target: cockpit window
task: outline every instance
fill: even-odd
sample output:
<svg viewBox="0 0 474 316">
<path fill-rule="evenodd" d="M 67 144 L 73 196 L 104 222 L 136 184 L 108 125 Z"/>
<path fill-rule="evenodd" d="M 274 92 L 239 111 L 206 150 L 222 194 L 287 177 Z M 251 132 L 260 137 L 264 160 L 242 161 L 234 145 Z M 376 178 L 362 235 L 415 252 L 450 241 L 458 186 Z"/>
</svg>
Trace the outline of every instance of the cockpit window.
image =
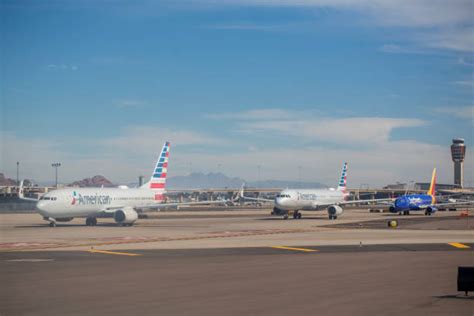
<svg viewBox="0 0 474 316">
<path fill-rule="evenodd" d="M 281 195 L 277 195 L 277 197 L 284 198 L 291 198 L 291 196 L 287 194 L 279 194 Z"/>
<path fill-rule="evenodd" d="M 53 197 L 43 196 L 39 199 L 42 200 L 53 200 L 53 201 L 57 200 L 57 197 Z"/>
</svg>

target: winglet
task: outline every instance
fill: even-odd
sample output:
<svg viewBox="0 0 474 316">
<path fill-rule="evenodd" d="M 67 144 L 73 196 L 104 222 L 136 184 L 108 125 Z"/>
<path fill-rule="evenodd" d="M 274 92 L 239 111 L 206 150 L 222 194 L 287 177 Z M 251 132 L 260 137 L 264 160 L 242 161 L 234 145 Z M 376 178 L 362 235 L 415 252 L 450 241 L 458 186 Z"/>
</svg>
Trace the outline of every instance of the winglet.
<svg viewBox="0 0 474 316">
<path fill-rule="evenodd" d="M 25 198 L 24 197 L 24 190 L 23 188 L 24 184 L 24 180 L 21 180 L 19 185 L 18 192 L 18 197 L 21 199 Z"/>
<path fill-rule="evenodd" d="M 243 182 L 239 191 L 239 197 L 244 198 L 245 182 Z"/>
</svg>

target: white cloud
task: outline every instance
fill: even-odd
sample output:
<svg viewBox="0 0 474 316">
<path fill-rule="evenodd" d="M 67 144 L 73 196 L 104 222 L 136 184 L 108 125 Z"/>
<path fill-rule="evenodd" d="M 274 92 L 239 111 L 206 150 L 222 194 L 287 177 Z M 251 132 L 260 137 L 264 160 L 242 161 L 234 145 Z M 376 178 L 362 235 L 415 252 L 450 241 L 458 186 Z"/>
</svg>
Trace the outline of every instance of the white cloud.
<svg viewBox="0 0 474 316">
<path fill-rule="evenodd" d="M 387 142 L 390 138 L 391 133 L 394 129 L 423 126 L 427 123 L 418 119 L 404 118 L 366 117 L 342 118 L 325 118 L 310 112 L 292 111 L 288 111 L 280 109 L 256 109 L 251 111 L 217 114 L 213 114 L 211 118 L 228 119 L 232 119 L 237 121 L 241 132 L 248 134 L 263 133 L 261 134 L 276 133 L 282 136 L 288 136 L 301 138 L 305 140 L 315 141 L 334 142 L 338 144 L 350 144 L 354 143 L 373 144 Z"/>
<path fill-rule="evenodd" d="M 218 120 L 224 119 L 247 120 L 266 120 L 285 119 L 294 117 L 298 115 L 297 111 L 289 112 L 285 110 L 276 108 L 270 109 L 256 109 L 240 112 L 217 113 L 207 114 L 203 115 L 206 118 Z"/>
<path fill-rule="evenodd" d="M 415 40 L 423 46 L 450 50 L 474 52 L 473 22 L 474 18 L 474 2 L 470 0 L 453 0 L 449 1 L 441 0 L 271 0 L 224 0 L 220 1 L 208 0 L 199 0 L 192 3 L 202 3 L 215 5 L 252 6 L 282 7 L 328 8 L 338 10 L 351 10 L 370 17 L 379 25 L 391 27 L 402 27 L 411 28 L 414 33 L 410 40 Z"/>
<path fill-rule="evenodd" d="M 145 106 L 147 103 L 143 101 L 139 100 L 129 99 L 120 99 L 122 100 L 118 100 L 114 101 L 114 103 L 117 107 L 122 108 L 135 108 Z"/>
<path fill-rule="evenodd" d="M 458 64 L 471 67 L 474 67 L 474 62 L 467 60 L 465 59 L 467 58 L 461 57 L 458 60 Z"/>
<path fill-rule="evenodd" d="M 474 52 L 474 26 L 470 26 L 464 27 L 451 27 L 442 29 L 435 32 L 431 31 L 418 34 L 417 37 L 420 42 L 429 47 L 446 49 L 463 52 Z M 474 15 L 472 18 L 474 19 Z"/>
<path fill-rule="evenodd" d="M 197 153 L 192 156 L 193 166 L 199 166 L 200 170 L 207 171 L 215 170 L 216 164 L 222 164 L 221 170 L 228 174 L 241 177 L 248 180 L 257 180 L 257 166 L 262 165 L 260 179 L 298 180 L 298 166 L 302 166 L 302 180 L 323 182 L 329 186 L 335 186 L 342 166 L 345 161 L 349 162 L 349 172 L 348 181 L 350 187 L 357 188 L 361 184 L 368 184 L 372 187 L 378 187 L 398 181 L 403 182 L 415 181 L 420 182 L 430 182 L 432 167 L 438 167 L 438 183 L 452 183 L 452 164 L 448 144 L 444 146 L 427 144 L 413 141 L 397 141 L 387 143 L 371 148 L 360 149 L 316 147 L 287 148 L 282 143 L 282 147 L 271 149 L 267 148 L 256 151 L 248 151 L 236 153 L 223 153 L 216 155 Z M 472 156 L 474 153 L 469 147 L 465 163 L 466 170 L 474 167 Z M 473 185 L 473 175 L 466 172 L 466 183 Z"/>
<path fill-rule="evenodd" d="M 317 7 L 323 7 L 345 10 L 356 10 L 371 15 L 381 24 L 399 26 L 418 26 L 429 27 L 459 24 L 472 22 L 473 12 L 472 14 L 473 3 L 469 0 L 453 0 L 449 1 L 439 0 L 270 0 L 224 0 L 217 2 L 212 0 L 212 4 L 250 5 L 260 6 Z M 205 0 L 200 2 L 211 2 Z"/>
<path fill-rule="evenodd" d="M 51 70 L 62 71 L 76 71 L 80 68 L 78 66 L 70 64 L 50 64 L 46 66 L 48 67 L 47 68 Z"/>
<path fill-rule="evenodd" d="M 470 88 L 470 89 L 474 89 L 474 79 L 470 79 L 472 80 L 466 80 L 454 81 L 453 84 Z"/>
<path fill-rule="evenodd" d="M 470 105 L 472 106 L 461 106 L 441 107 L 435 108 L 435 112 L 446 115 L 450 115 L 450 116 L 462 119 L 469 120 L 474 124 L 474 105 Z"/>
<path fill-rule="evenodd" d="M 103 175 L 116 183 L 128 183 L 136 180 L 138 175 L 148 176 L 163 142 L 168 139 L 172 141 L 170 168 L 170 175 L 188 174 L 190 162 L 194 171 L 215 171 L 217 165 L 221 165 L 220 170 L 229 175 L 241 177 L 248 180 L 257 180 L 257 166 L 261 165 L 261 179 L 288 179 L 297 180 L 298 175 L 297 166 L 303 166 L 302 180 L 307 181 L 317 181 L 335 186 L 343 161 L 349 161 L 349 186 L 358 188 L 361 183 L 367 183 L 373 188 L 397 181 L 428 181 L 433 167 L 438 167 L 440 183 L 452 183 L 452 165 L 449 148 L 450 144 L 436 145 L 413 141 L 384 141 L 369 147 L 355 146 L 289 146 L 284 142 L 275 147 L 259 144 L 254 146 L 254 136 L 242 137 L 242 144 L 235 144 L 236 148 L 229 147 L 221 140 L 190 130 L 177 132 L 172 129 L 148 127 L 132 127 L 124 130 L 121 136 L 98 140 L 92 139 L 83 139 L 81 146 L 103 147 L 97 151 L 87 148 L 94 155 L 86 157 L 79 155 L 74 147 L 80 143 L 71 140 L 63 142 L 46 139 L 35 139 L 16 136 L 10 133 L 2 133 L 0 145 L 2 172 L 11 177 L 15 176 L 16 161 L 21 160 L 20 171 L 21 177 L 52 181 L 55 174 L 50 163 L 57 161 L 62 163 L 60 170 L 60 181 L 69 182 L 98 174 Z M 474 151 L 469 147 L 465 163 L 466 170 L 474 168 Z M 473 186 L 474 174 L 466 171 L 466 183 Z M 200 146 L 211 146 L 215 149 L 211 152 L 200 150 Z M 399 127 L 399 121 L 391 124 Z"/>
<path fill-rule="evenodd" d="M 176 143 L 180 146 L 199 145 L 217 145 L 226 143 L 223 139 L 190 130 L 177 129 L 173 129 L 162 127 L 140 126 L 132 126 L 124 129 L 122 135 L 115 137 L 99 140 L 100 143 L 108 147 L 112 147 L 116 150 L 130 150 L 130 148 L 143 153 L 144 152 L 154 156 L 156 152 L 160 150 L 162 145 L 166 141 L 170 141 L 173 147 Z"/>
<path fill-rule="evenodd" d="M 223 144 L 223 140 L 190 130 L 182 130 L 178 131 L 165 128 L 145 127 L 130 127 L 125 129 L 120 136 L 103 139 L 69 139 L 63 142 L 57 140 L 38 138 L 24 138 L 8 132 L 0 132 L 0 171 L 11 177 L 16 174 L 16 161 L 20 161 L 20 176 L 38 181 L 50 181 L 54 175 L 51 162 L 61 162 L 60 175 L 60 182 L 69 182 L 98 174 L 103 175 L 115 183 L 127 183 L 135 180 L 139 174 L 148 176 L 165 140 L 172 141 L 172 150 L 175 145 L 182 147 L 194 145 L 209 145 Z M 77 147 L 84 148 L 87 155 L 78 152 Z"/>
<path fill-rule="evenodd" d="M 288 27 L 288 25 L 280 24 L 282 25 L 274 24 L 267 24 L 248 22 L 241 22 L 237 23 L 217 24 L 208 26 L 205 28 L 220 30 L 247 30 L 268 31 L 272 31 L 284 29 Z"/>
<path fill-rule="evenodd" d="M 393 44 L 383 44 L 379 49 L 379 51 L 386 53 L 399 54 L 420 54 L 424 53 L 421 50 L 412 48 L 404 47 L 399 45 Z"/>
</svg>

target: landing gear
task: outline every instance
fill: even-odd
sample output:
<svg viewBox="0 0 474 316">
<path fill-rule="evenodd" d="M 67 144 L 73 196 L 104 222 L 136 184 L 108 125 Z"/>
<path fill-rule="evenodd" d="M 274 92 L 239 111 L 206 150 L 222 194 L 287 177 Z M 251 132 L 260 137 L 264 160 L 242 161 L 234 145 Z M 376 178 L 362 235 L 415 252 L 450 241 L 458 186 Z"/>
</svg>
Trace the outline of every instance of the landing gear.
<svg viewBox="0 0 474 316">
<path fill-rule="evenodd" d="M 295 219 L 301 219 L 302 215 L 297 209 L 295 212 L 294 210 L 293 217 Z"/>
<path fill-rule="evenodd" d="M 336 220 L 337 218 L 337 216 L 335 215 L 329 215 L 329 220 Z"/>
<path fill-rule="evenodd" d="M 400 212 L 397 214 L 402 215 L 408 215 L 411 213 L 408 211 L 402 211 L 404 212 Z"/>
<path fill-rule="evenodd" d="M 287 220 L 288 218 L 288 214 L 285 214 L 283 217 L 284 220 Z"/>
<path fill-rule="evenodd" d="M 431 216 L 432 214 L 432 212 L 427 210 L 425 212 L 425 216 Z"/>
<path fill-rule="evenodd" d="M 89 217 L 87 218 L 86 219 L 86 226 L 96 226 L 97 224 L 97 219 L 94 217 Z"/>
<path fill-rule="evenodd" d="M 49 227 L 56 227 L 56 222 L 55 221 L 51 221 L 49 224 Z"/>
</svg>

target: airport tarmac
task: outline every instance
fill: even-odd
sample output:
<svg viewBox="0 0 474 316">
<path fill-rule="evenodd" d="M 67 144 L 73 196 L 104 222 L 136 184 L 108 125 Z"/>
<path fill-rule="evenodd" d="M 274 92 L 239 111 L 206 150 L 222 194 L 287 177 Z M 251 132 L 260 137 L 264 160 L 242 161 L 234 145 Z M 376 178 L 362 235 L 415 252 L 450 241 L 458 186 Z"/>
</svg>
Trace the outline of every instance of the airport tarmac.
<svg viewBox="0 0 474 316">
<path fill-rule="evenodd" d="M 460 218 L 458 212 L 440 212 L 430 218 L 423 215 L 400 216 L 383 213 L 370 213 L 365 209 L 348 210 L 336 221 L 329 221 L 325 212 L 305 212 L 301 220 L 284 220 L 280 217 L 269 216 L 270 209 L 249 211 L 223 211 L 195 212 L 165 212 L 151 214 L 149 219 L 138 220 L 133 227 L 117 227 L 111 218 L 101 218 L 97 227 L 88 227 L 84 225 L 84 219 L 75 219 L 71 222 L 60 223 L 53 229 L 37 214 L 0 214 L 0 251 L 37 250 L 86 250 L 92 247 L 101 247 L 105 249 L 175 249 L 249 247 L 265 247 L 279 245 L 345 245 L 426 243 L 472 242 L 474 238 L 474 221 L 468 217 Z M 391 219 L 398 219 L 400 224 L 396 229 L 387 228 L 387 222 Z M 225 217 L 226 213 L 232 216 Z"/>
<path fill-rule="evenodd" d="M 386 315 L 472 315 L 474 311 L 474 296 L 456 292 L 457 266 L 474 266 L 474 231 L 471 217 L 460 217 L 460 212 L 440 212 L 430 218 L 422 215 L 398 216 L 381 213 L 370 213 L 365 209 L 347 210 L 337 221 L 328 221 L 325 212 L 304 213 L 301 220 L 286 220 L 269 216 L 269 210 L 238 211 L 227 212 L 162 212 L 138 221 L 134 227 L 116 227 L 110 218 L 101 219 L 97 227 L 86 227 L 80 218 L 51 229 L 37 214 L 0 214 L 0 277 L 2 281 L 0 301 L 0 315 L 73 315 L 78 314 L 101 315 L 105 314 L 226 315 L 246 314 L 257 315 L 365 315 L 369 314 Z M 399 228 L 390 228 L 385 224 L 391 219 L 399 220 Z"/>
</svg>

